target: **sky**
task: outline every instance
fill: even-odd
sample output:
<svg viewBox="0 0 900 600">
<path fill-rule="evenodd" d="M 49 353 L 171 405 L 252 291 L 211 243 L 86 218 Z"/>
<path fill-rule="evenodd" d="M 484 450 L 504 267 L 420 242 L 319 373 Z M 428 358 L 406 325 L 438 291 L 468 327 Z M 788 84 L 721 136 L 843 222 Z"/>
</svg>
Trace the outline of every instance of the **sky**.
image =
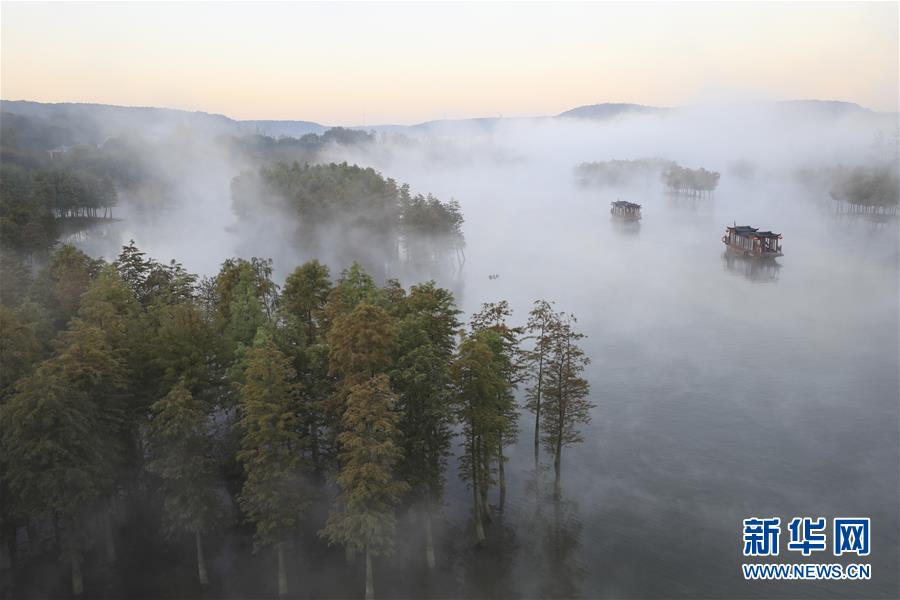
<svg viewBox="0 0 900 600">
<path fill-rule="evenodd" d="M 1 3 L 0 8 L 0 95 L 2 99 L 169 107 L 225 114 L 233 118 L 310 120 L 330 125 L 407 124 L 442 118 L 548 115 L 586 104 L 618 101 L 671 107 L 711 97 L 844 100 L 882 111 L 898 111 L 898 3 L 726 3 L 690 2 L 644 3 L 110 3 Z"/>
</svg>

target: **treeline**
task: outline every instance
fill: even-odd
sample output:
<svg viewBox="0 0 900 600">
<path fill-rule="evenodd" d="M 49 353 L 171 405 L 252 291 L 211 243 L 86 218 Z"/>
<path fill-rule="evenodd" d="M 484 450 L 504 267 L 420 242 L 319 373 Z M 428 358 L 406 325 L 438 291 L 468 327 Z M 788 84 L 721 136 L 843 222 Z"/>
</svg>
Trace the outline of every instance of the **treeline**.
<svg viewBox="0 0 900 600">
<path fill-rule="evenodd" d="M 648 158 L 646 159 L 598 161 L 582 163 L 576 167 L 575 173 L 580 185 L 613 186 L 631 185 L 637 183 L 649 183 L 657 178 L 667 169 L 675 165 L 675 162 L 657 158 Z"/>
<path fill-rule="evenodd" d="M 709 171 L 703 168 L 693 169 L 682 167 L 673 163 L 662 175 L 662 179 L 668 191 L 680 195 L 698 196 L 709 195 L 717 188 L 720 177 L 720 173 L 713 171 Z"/>
<path fill-rule="evenodd" d="M 46 252 L 56 241 L 58 233 L 57 219 L 112 217 L 112 208 L 119 198 L 111 179 L 98 177 L 89 172 L 54 169 L 28 171 L 16 166 L 0 165 L 0 251 L 14 255 L 31 257 L 36 253 Z"/>
<path fill-rule="evenodd" d="M 411 195 L 408 184 L 400 185 L 372 169 L 346 164 L 302 165 L 281 163 L 263 167 L 257 172 L 245 172 L 232 181 L 233 209 L 240 218 L 251 219 L 261 214 L 267 217 L 272 209 L 285 211 L 297 220 L 297 244 L 312 256 L 333 255 L 333 262 L 344 264 L 360 260 L 370 271 L 384 271 L 384 265 L 437 265 L 451 263 L 460 266 L 464 260 L 463 214 L 454 199 L 444 203 L 433 196 Z"/>
<path fill-rule="evenodd" d="M 410 531 L 398 531 L 397 510 L 408 509 L 425 532 L 422 562 L 433 568 L 437 560 L 431 522 L 441 511 L 448 458 L 457 442 L 461 477 L 472 491 L 473 541 L 481 544 L 490 534 L 491 513 L 502 510 L 506 499 L 506 448 L 516 440 L 520 428 L 517 389 L 523 389 L 524 407 L 534 414 L 535 463 L 542 447 L 552 456 L 558 498 L 564 449 L 581 441 L 579 427 L 590 419 L 589 385 L 583 376 L 588 360 L 581 348 L 575 319 L 538 300 L 525 323 L 515 326 L 507 302 L 486 303 L 463 327 L 452 293 L 429 282 L 405 288 L 392 279 L 380 286 L 356 263 L 333 280 L 328 268 L 314 260 L 297 267 L 280 287 L 273 281 L 271 260 L 226 259 L 216 277 L 198 279 L 175 262 L 164 265 L 148 258 L 132 243 L 109 265 L 69 246 L 60 247 L 32 281 L 20 281 L 19 293 L 5 295 L 0 310 L 0 527 L 3 550 L 19 568 L 29 559 L 14 541 L 26 537 L 30 553 L 60 556 L 71 571 L 72 592 L 79 597 L 84 591 L 83 562 L 89 555 L 116 564 L 115 523 L 133 503 L 157 497 L 162 509 L 161 531 L 174 542 L 190 535 L 196 548 L 197 584 L 207 586 L 213 576 L 203 554 L 209 533 L 251 525 L 257 551 L 271 551 L 280 595 L 288 594 L 286 557 L 295 548 L 319 543 L 302 532 L 310 526 L 309 504 L 325 494 L 332 508 L 326 522 L 314 524 L 320 538 L 366 560 L 365 596 L 374 597 L 374 557 L 389 555 L 398 539 L 414 539 Z M 498 504 L 488 504 L 489 493 L 497 489 Z"/>
<path fill-rule="evenodd" d="M 681 195 L 697 196 L 711 193 L 716 189 L 720 177 L 719 173 L 702 168 L 692 169 L 680 166 L 677 162 L 656 158 L 629 160 L 613 160 L 581 163 L 574 171 L 580 185 L 607 186 L 605 187 L 632 185 L 638 183 L 648 183 L 658 177 L 669 192 Z"/>
<path fill-rule="evenodd" d="M 290 137 L 275 137 L 259 134 L 231 135 L 217 138 L 237 156 L 250 158 L 261 164 L 276 162 L 313 162 L 320 159 L 322 152 L 333 146 L 344 146 L 365 147 L 375 143 L 375 136 L 365 131 L 336 127 L 327 130 L 321 134 L 309 133 L 298 138 Z"/>
<path fill-rule="evenodd" d="M 832 183 L 830 191 L 830 196 L 841 205 L 845 206 L 849 211 L 885 215 L 896 215 L 900 201 L 900 179 L 896 165 L 877 167 L 860 167 L 853 169 L 839 169 L 832 174 Z"/>
</svg>

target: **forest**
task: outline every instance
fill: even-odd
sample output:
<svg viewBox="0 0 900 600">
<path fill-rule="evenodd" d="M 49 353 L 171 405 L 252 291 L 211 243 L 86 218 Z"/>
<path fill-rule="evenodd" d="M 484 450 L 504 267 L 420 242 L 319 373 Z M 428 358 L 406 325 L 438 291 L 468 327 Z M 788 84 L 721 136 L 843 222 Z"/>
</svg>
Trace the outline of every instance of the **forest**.
<svg viewBox="0 0 900 600">
<path fill-rule="evenodd" d="M 798 256 L 822 249 L 783 206 L 767 206 L 770 190 L 794 192 L 793 182 L 774 181 L 775 168 L 751 152 L 678 154 L 648 143 L 635 156 L 669 156 L 707 167 L 689 170 L 662 158 L 581 163 L 572 182 L 572 167 L 589 156 L 632 156 L 612 146 L 579 147 L 568 130 L 528 148 L 499 134 L 491 143 L 425 138 L 386 144 L 384 136 L 338 128 L 293 139 L 192 126 L 100 130 L 71 121 L 4 117 L 0 187 L 0 597 L 531 597 L 574 597 L 602 592 L 669 597 L 671 578 L 646 578 L 638 566 L 659 558 L 645 539 L 682 537 L 669 518 L 676 514 L 688 528 L 695 494 L 728 485 L 727 471 L 757 447 L 742 426 L 746 404 L 738 402 L 734 420 L 702 429 L 694 425 L 722 406 L 723 345 L 757 320 L 755 288 L 716 279 L 720 222 L 701 223 L 660 191 L 696 196 L 718 189 L 718 172 L 745 156 L 756 180 L 726 175 L 716 206 L 724 215 L 766 220 L 788 233 Z M 596 197 L 643 185 L 641 201 L 685 228 L 688 253 L 664 253 L 674 269 L 659 269 L 652 227 L 628 238 L 596 224 Z M 872 166 L 814 170 L 815 200 L 889 212 L 896 171 Z M 767 312 L 762 323 L 801 339 L 802 318 L 783 302 L 790 293 L 805 300 L 805 288 L 789 278 L 779 288 L 759 291 L 777 297 L 783 310 Z M 715 547 L 697 563 L 730 556 L 731 521 L 723 519 Z M 681 282 L 716 282 L 712 295 L 656 285 L 672 274 Z M 737 487 L 721 501 L 731 509 L 754 489 Z M 836 259 L 815 280 L 831 283 L 845 265 Z M 433 157 L 427 149 L 451 148 L 470 162 Z M 71 228 L 95 226 L 86 239 L 66 237 Z M 94 246 L 90 238 L 106 227 L 116 232 Z M 663 566 L 688 569 L 677 552 Z M 791 363 L 776 353 L 768 372 Z M 731 590 L 727 573 L 710 589 Z M 693 587 L 681 595 L 702 597 L 708 588 Z M 660 303 L 663 288 L 682 294 Z M 496 161 L 520 152 L 527 160 Z"/>
<path fill-rule="evenodd" d="M 544 451 L 552 458 L 558 496 L 566 446 L 580 442 L 580 427 L 590 419 L 589 387 L 582 374 L 589 361 L 581 349 L 576 319 L 541 299 L 517 326 L 506 301 L 487 303 L 464 324 L 451 292 L 430 281 L 405 288 L 395 279 L 379 284 L 356 263 L 333 278 L 328 268 L 314 260 L 298 266 L 280 286 L 273 281 L 271 260 L 228 258 L 214 277 L 197 278 L 175 262 L 159 264 L 130 243 L 111 264 L 91 258 L 72 246 L 59 246 L 21 295 L 5 298 L 0 310 L 2 377 L 0 381 L 0 447 L 3 549 L 15 565 L 57 556 L 69 566 L 73 596 L 85 594 L 83 572 L 94 561 L 114 566 L 117 554 L 114 530 L 131 504 L 147 496 L 159 503 L 160 529 L 173 544 L 194 538 L 197 586 L 206 587 L 216 576 L 204 562 L 211 531 L 251 527 L 254 551 L 271 555 L 278 595 L 289 594 L 285 555 L 298 546 L 323 543 L 338 546 L 366 564 L 359 595 L 374 598 L 374 559 L 390 555 L 398 535 L 397 511 L 413 510 L 426 535 L 420 558 L 432 569 L 438 561 L 430 523 L 442 509 L 448 455 L 459 452 L 459 473 L 472 491 L 472 545 L 485 543 L 493 513 L 503 510 L 506 495 L 505 450 L 519 435 L 522 408 L 533 414 L 534 460 Z M 309 524 L 304 509 L 321 495 L 328 495 L 331 511 L 325 522 Z M 517 405 L 516 389 L 523 389 L 525 406 Z"/>
</svg>

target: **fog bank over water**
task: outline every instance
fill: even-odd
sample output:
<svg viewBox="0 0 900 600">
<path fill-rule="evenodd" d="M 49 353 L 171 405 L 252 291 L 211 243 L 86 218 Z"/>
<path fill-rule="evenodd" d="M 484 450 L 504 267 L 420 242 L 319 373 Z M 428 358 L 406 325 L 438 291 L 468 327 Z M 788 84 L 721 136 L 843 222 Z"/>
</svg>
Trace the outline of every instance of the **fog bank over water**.
<svg viewBox="0 0 900 600">
<path fill-rule="evenodd" d="M 384 134 L 368 147 L 332 146 L 320 158 L 369 166 L 419 192 L 459 201 L 465 216 L 466 261 L 461 273 L 420 273 L 452 288 L 467 315 L 487 301 L 510 300 L 516 323 L 523 323 L 533 300 L 544 298 L 577 315 L 585 340 L 594 410 L 582 444 L 568 449 L 563 468 L 567 544 L 554 541 L 550 551 L 534 518 L 530 439 L 532 415 L 522 413 L 520 443 L 513 448 L 509 470 L 511 507 L 498 527 L 508 527 L 489 584 L 481 585 L 469 558 L 447 541 L 456 568 L 477 596 L 535 596 L 556 581 L 542 570 L 550 555 L 570 568 L 562 595 L 624 597 L 850 596 L 889 597 L 897 588 L 900 321 L 898 317 L 898 229 L 896 219 L 881 224 L 837 213 L 826 182 L 798 177 L 798 170 L 897 164 L 897 117 L 860 111 L 834 113 L 814 105 L 780 106 L 729 103 L 696 105 L 675 111 L 598 121 L 559 119 L 443 123 L 423 133 Z M 122 221 L 78 242 L 87 252 L 111 258 L 128 238 L 159 261 L 177 257 L 191 271 L 213 276 L 222 260 L 233 255 L 273 257 L 278 282 L 307 256 L 293 236 L 290 215 L 262 213 L 250 228 L 231 211 L 230 182 L 240 171 L 257 166 L 252 159 L 222 150 L 213 139 L 201 139 L 184 153 L 165 208 L 151 211 L 123 198 L 116 214 Z M 874 522 L 871 583 L 745 583 L 740 575 L 742 518 L 764 516 L 870 516 Z M 658 158 L 722 173 L 713 197 L 692 199 L 667 195 L 657 174 L 622 186 L 581 186 L 574 171 L 581 162 Z M 720 235 L 733 223 L 783 233 L 784 256 L 772 267 L 726 257 Z M 452 463 L 448 473 L 446 533 L 467 525 L 469 505 Z M 626 230 L 610 222 L 609 203 L 620 198 L 643 205 L 641 226 Z M 417 596 L 415 582 L 384 583 L 384 595 Z"/>
</svg>

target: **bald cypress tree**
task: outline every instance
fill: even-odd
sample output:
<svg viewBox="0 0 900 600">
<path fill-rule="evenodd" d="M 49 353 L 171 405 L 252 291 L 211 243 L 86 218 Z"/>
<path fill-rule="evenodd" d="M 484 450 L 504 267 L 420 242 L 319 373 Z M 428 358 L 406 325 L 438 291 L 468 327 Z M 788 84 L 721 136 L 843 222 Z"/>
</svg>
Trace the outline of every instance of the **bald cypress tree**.
<svg viewBox="0 0 900 600">
<path fill-rule="evenodd" d="M 150 424 L 151 459 L 147 469 L 161 477 L 164 497 L 164 524 L 167 537 L 178 538 L 186 532 L 192 533 L 195 539 L 199 583 L 205 588 L 209 583 L 208 572 L 204 554 L 202 535 L 218 525 L 223 515 L 223 509 L 216 487 L 216 465 L 207 414 L 202 403 L 195 399 L 183 381 L 175 385 L 168 394 L 152 406 L 153 417 Z"/>
<path fill-rule="evenodd" d="M 321 312 L 327 301 L 331 288 L 330 273 L 328 267 L 315 260 L 311 260 L 298 267 L 287 277 L 281 297 L 282 310 L 301 320 L 304 325 L 306 341 L 307 345 L 312 345 L 316 342 L 321 326 Z"/>
<path fill-rule="evenodd" d="M 75 319 L 71 328 L 60 336 L 55 357 L 45 361 L 31 374 L 17 384 L 15 394 L 0 409 L 0 454 L 8 487 L 16 501 L 16 513 L 30 520 L 52 515 L 61 544 L 62 555 L 71 565 L 73 595 L 83 594 L 82 559 L 90 539 L 87 517 L 98 509 L 100 500 L 111 493 L 123 452 L 123 422 L 122 397 L 126 381 L 126 370 L 119 354 L 112 348 L 101 330 Z"/>
<path fill-rule="evenodd" d="M 429 282 L 411 288 L 408 296 L 397 294 L 395 311 L 399 314 L 397 352 L 390 373 L 392 387 L 397 391 L 403 416 L 400 423 L 403 452 L 398 468 L 400 475 L 410 486 L 409 500 L 413 506 L 419 508 L 425 524 L 426 548 L 426 562 L 431 569 L 435 566 L 434 544 L 432 532 L 432 517 L 440 505 L 444 486 L 444 473 L 452 435 L 451 426 L 453 418 L 449 368 L 455 345 L 455 336 L 459 323 L 452 293 Z"/>
<path fill-rule="evenodd" d="M 328 374 L 328 353 L 325 336 L 328 324 L 324 311 L 331 290 L 330 271 L 326 266 L 313 259 L 298 267 L 287 277 L 280 300 L 280 314 L 283 321 L 283 329 L 293 340 L 291 351 L 285 350 L 286 354 L 292 358 L 301 388 L 305 408 L 304 419 L 309 435 L 311 457 L 316 473 L 320 474 L 323 468 L 322 451 L 320 440 L 321 430 L 324 426 L 324 409 L 328 398 L 332 392 L 332 381 Z"/>
<path fill-rule="evenodd" d="M 100 408 L 87 394 L 71 385 L 59 361 L 52 360 L 44 363 L 31 375 L 20 381 L 17 392 L 0 410 L 0 457 L 6 482 L 14 500 L 14 513 L 30 521 L 52 516 L 61 542 L 61 558 L 70 564 L 72 593 L 79 598 L 84 592 L 82 562 L 89 543 L 87 517 L 109 485 L 107 446 L 98 442 Z"/>
<path fill-rule="evenodd" d="M 485 542 L 484 521 L 486 514 L 487 489 L 493 484 L 492 464 L 497 455 L 504 418 L 498 406 L 498 399 L 504 398 L 508 392 L 509 384 L 496 357 L 495 348 L 499 342 L 497 332 L 479 331 L 463 338 L 451 368 L 455 406 L 458 420 L 462 423 L 463 443 L 463 454 L 460 459 L 460 475 L 473 492 L 475 532 L 478 544 Z"/>
<path fill-rule="evenodd" d="M 496 425 L 497 431 L 491 436 L 497 446 L 496 452 L 489 454 L 497 463 L 499 490 L 499 510 L 503 510 L 505 504 L 506 486 L 504 447 L 514 443 L 518 436 L 518 409 L 514 394 L 514 390 L 522 378 L 522 355 L 519 338 L 523 332 L 522 328 L 508 326 L 507 319 L 513 314 L 506 300 L 495 303 L 484 303 L 481 310 L 471 317 L 470 327 L 473 332 L 489 332 L 494 334 L 483 338 L 490 346 L 493 353 L 492 358 L 494 365 L 506 383 L 495 399 L 494 407 L 497 412 Z M 485 485 L 481 490 L 483 497 L 483 504 L 487 506 L 486 496 L 488 489 Z"/>
<path fill-rule="evenodd" d="M 590 388 L 589 384 L 581 375 L 590 361 L 577 343 L 586 336 L 574 330 L 574 326 L 577 321 L 574 316 L 562 314 L 550 333 L 550 349 L 547 373 L 545 401 L 546 409 L 542 427 L 544 444 L 553 456 L 555 477 L 555 496 L 559 499 L 561 483 L 562 452 L 567 445 L 583 442 L 579 427 L 590 422 L 590 409 L 594 406 L 588 399 Z"/>
<path fill-rule="evenodd" d="M 525 353 L 526 365 L 528 373 L 529 385 L 526 389 L 526 407 L 535 415 L 534 436 L 534 463 L 536 468 L 539 463 L 542 400 L 545 392 L 546 373 L 551 345 L 550 333 L 558 326 L 559 317 L 553 310 L 552 304 L 544 300 L 537 300 L 530 312 L 526 329 L 529 335 L 529 339 L 533 341 L 533 347 Z"/>
<path fill-rule="evenodd" d="M 396 322 L 384 308 L 365 302 L 360 302 L 350 311 L 337 312 L 328 333 L 329 373 L 335 380 L 335 390 L 327 406 L 334 446 L 339 454 L 342 449 L 340 434 L 344 429 L 343 414 L 347 407 L 347 401 L 354 388 L 384 373 L 391 363 L 396 341 Z M 343 299 L 348 296 L 340 294 L 340 283 L 329 300 L 329 306 L 343 306 Z M 353 559 L 358 548 L 357 544 L 345 544 L 348 561 Z M 368 289 L 365 276 L 360 279 L 365 283 L 362 287 L 354 285 L 352 289 Z M 367 294 L 362 298 L 375 296 L 378 291 L 375 287 L 373 292 Z"/>
<path fill-rule="evenodd" d="M 401 416 L 397 410 L 397 397 L 391 390 L 387 376 L 380 374 L 353 386 L 346 396 L 339 437 L 341 467 L 336 479 L 341 493 L 322 533 L 332 544 L 341 544 L 365 555 L 366 565 L 366 600 L 374 599 L 374 579 L 372 558 L 392 553 L 395 527 L 394 507 L 407 487 L 407 483 L 394 479 L 393 469 L 402 454 L 396 439 L 398 424 Z"/>
<path fill-rule="evenodd" d="M 278 593 L 282 596 L 288 593 L 285 553 L 286 547 L 309 500 L 308 486 L 302 473 L 305 438 L 298 415 L 299 407 L 295 374 L 287 359 L 278 349 L 268 333 L 262 328 L 257 334 L 252 347 L 247 350 L 243 360 L 243 382 L 238 384 L 241 438 L 238 458 L 243 466 L 246 478 L 238 500 L 247 518 L 256 526 L 255 547 L 275 546 L 278 565 Z"/>
</svg>

